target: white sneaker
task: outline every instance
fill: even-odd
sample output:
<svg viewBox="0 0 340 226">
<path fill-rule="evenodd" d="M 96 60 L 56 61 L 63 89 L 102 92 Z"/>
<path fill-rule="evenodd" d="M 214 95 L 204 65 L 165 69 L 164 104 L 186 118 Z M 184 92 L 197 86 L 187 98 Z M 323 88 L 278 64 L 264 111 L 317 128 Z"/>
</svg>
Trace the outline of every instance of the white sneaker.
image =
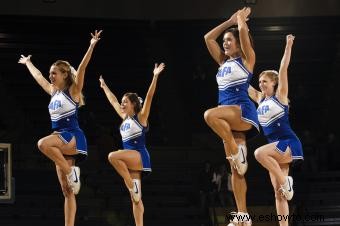
<svg viewBox="0 0 340 226">
<path fill-rule="evenodd" d="M 286 179 L 286 183 L 280 187 L 279 192 L 281 192 L 282 196 L 284 196 L 288 201 L 291 200 L 294 194 L 293 185 L 293 178 L 291 176 L 287 176 Z"/>
<path fill-rule="evenodd" d="M 77 195 L 79 192 L 81 184 L 80 179 L 80 168 L 76 166 L 72 166 L 71 169 L 71 173 L 67 175 L 67 180 L 68 184 L 71 188 L 74 194 Z"/>
<path fill-rule="evenodd" d="M 239 175 L 243 176 L 246 172 L 248 167 L 247 158 L 247 149 L 245 145 L 238 145 L 238 154 L 235 156 L 227 157 L 230 158 L 231 158 L 233 163 L 234 168 L 236 169 Z"/>
<path fill-rule="evenodd" d="M 141 191 L 140 180 L 136 179 L 132 179 L 133 184 L 133 188 L 129 189 L 129 191 L 134 202 L 137 203 L 140 201 L 141 197 Z"/>
</svg>

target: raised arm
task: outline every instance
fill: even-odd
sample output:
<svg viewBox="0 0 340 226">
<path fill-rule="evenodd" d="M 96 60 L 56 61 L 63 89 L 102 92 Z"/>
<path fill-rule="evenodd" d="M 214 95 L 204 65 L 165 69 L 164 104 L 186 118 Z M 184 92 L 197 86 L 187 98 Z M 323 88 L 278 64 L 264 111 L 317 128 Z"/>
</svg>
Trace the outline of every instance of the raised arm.
<svg viewBox="0 0 340 226">
<path fill-rule="evenodd" d="M 284 53 L 281 61 L 278 78 L 278 86 L 276 94 L 276 96 L 280 102 L 284 104 L 288 104 L 288 67 L 290 62 L 292 46 L 295 38 L 292 34 L 290 34 L 286 36 L 286 44 Z"/>
<path fill-rule="evenodd" d="M 111 91 L 106 84 L 101 75 L 99 79 L 100 83 L 100 86 L 104 91 L 107 98 L 111 104 L 114 108 L 118 115 L 119 115 L 123 120 L 125 116 L 121 111 L 120 105 L 116 97 Z"/>
<path fill-rule="evenodd" d="M 232 26 L 237 24 L 237 12 L 236 12 L 226 21 L 217 26 L 207 33 L 204 37 L 206 45 L 210 54 L 215 61 L 220 65 L 222 65 L 225 60 L 226 57 L 223 50 L 220 46 L 216 40 L 225 30 Z"/>
<path fill-rule="evenodd" d="M 18 62 L 18 63 L 26 65 L 26 66 L 33 77 L 42 88 L 50 95 L 51 95 L 52 91 L 52 84 L 48 82 L 48 81 L 42 74 L 33 64 L 31 61 L 31 55 L 28 55 L 27 57 L 23 55 L 22 54 Z"/>
<path fill-rule="evenodd" d="M 241 49 L 242 50 L 244 63 L 247 69 L 252 72 L 255 64 L 255 52 L 252 46 L 251 41 L 249 35 L 249 31 L 248 26 L 246 22 L 248 17 L 252 10 L 248 7 L 243 8 L 243 9 L 238 11 L 237 16 L 237 21 L 239 33 Z"/>
<path fill-rule="evenodd" d="M 260 92 L 250 85 L 249 84 L 248 90 L 248 94 L 252 100 L 259 104 L 259 103 L 261 100 L 262 95 L 261 92 Z"/>
<path fill-rule="evenodd" d="M 91 33 L 92 39 L 91 37 L 90 45 L 81 62 L 78 67 L 75 80 L 75 84 L 72 86 L 71 87 L 71 92 L 75 95 L 79 95 L 81 92 L 83 87 L 85 71 L 88 64 L 91 58 L 94 48 L 99 40 L 100 40 L 100 35 L 102 32 L 102 30 L 99 31 L 95 30 L 95 34 Z"/>
<path fill-rule="evenodd" d="M 164 62 L 158 65 L 157 62 L 154 67 L 153 74 L 153 78 L 146 95 L 144 103 L 140 113 L 138 115 L 138 119 L 141 124 L 145 126 L 147 125 L 147 121 L 149 116 L 152 100 L 155 92 L 159 74 L 164 70 L 165 66 Z"/>
</svg>

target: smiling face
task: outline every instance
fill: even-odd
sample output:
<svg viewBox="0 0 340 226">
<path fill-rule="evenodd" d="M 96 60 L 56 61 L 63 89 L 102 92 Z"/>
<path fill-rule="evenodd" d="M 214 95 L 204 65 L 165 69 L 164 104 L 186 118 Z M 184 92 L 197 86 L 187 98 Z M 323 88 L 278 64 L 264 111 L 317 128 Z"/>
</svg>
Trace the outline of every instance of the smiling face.
<svg viewBox="0 0 340 226">
<path fill-rule="evenodd" d="M 223 37 L 223 47 L 225 55 L 230 56 L 228 57 L 234 58 L 239 57 L 241 54 L 240 44 L 238 39 L 236 38 L 234 33 L 232 32 L 226 32 Z"/>
<path fill-rule="evenodd" d="M 52 84 L 58 89 L 63 89 L 65 86 L 65 80 L 67 76 L 67 73 L 60 70 L 58 66 L 52 65 L 49 72 L 49 78 Z"/>
<path fill-rule="evenodd" d="M 276 71 L 265 71 L 261 73 L 259 77 L 259 87 L 262 93 L 263 93 L 267 96 L 271 96 L 275 93 L 278 80 L 278 75 Z"/>
<path fill-rule="evenodd" d="M 139 99 L 137 94 L 135 93 L 125 93 L 122 99 L 121 106 L 122 113 L 124 113 L 130 116 L 132 116 L 139 113 L 142 107 Z"/>
<path fill-rule="evenodd" d="M 134 115 L 134 106 L 130 100 L 127 95 L 124 95 L 122 99 L 120 107 L 121 107 L 122 113 L 124 113 L 130 116 Z"/>
<path fill-rule="evenodd" d="M 61 90 L 71 86 L 71 85 L 74 81 L 73 80 L 70 66 L 68 62 L 60 60 L 58 60 L 50 67 L 49 78 L 51 82 L 57 89 Z"/>
</svg>

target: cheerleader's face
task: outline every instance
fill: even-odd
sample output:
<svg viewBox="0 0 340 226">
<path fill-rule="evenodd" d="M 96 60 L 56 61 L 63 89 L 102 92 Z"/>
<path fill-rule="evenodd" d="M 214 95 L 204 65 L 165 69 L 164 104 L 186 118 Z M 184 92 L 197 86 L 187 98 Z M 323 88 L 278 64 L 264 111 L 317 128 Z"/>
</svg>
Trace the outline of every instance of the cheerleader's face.
<svg viewBox="0 0 340 226">
<path fill-rule="evenodd" d="M 65 79 L 67 78 L 67 74 L 60 71 L 60 70 L 57 66 L 53 65 L 52 65 L 49 72 L 49 78 L 52 84 L 53 85 L 58 89 L 63 89 L 63 88 L 65 85 Z"/>
<path fill-rule="evenodd" d="M 240 49 L 239 44 L 238 44 L 236 39 L 232 33 L 230 32 L 228 32 L 224 34 L 223 41 L 223 47 L 225 55 L 226 55 L 233 58 L 238 57 L 240 54 Z"/>
<path fill-rule="evenodd" d="M 260 89 L 265 95 L 270 96 L 274 93 L 274 88 L 276 84 L 274 80 L 272 80 L 269 76 L 265 75 L 262 75 L 259 79 L 259 87 Z"/>
<path fill-rule="evenodd" d="M 132 103 L 127 96 L 123 96 L 121 104 L 120 108 L 121 106 L 122 113 L 124 113 L 128 115 L 133 115 L 134 113 L 134 107 Z"/>
</svg>

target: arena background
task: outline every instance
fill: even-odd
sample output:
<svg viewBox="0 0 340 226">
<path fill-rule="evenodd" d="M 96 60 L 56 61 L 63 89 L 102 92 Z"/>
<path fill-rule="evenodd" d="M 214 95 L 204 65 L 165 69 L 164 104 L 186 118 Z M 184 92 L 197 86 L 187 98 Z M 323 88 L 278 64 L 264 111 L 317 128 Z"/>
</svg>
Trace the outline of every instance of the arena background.
<svg viewBox="0 0 340 226">
<path fill-rule="evenodd" d="M 88 46 L 91 32 L 97 29 L 104 29 L 103 36 L 96 48 L 86 73 L 84 90 L 86 105 L 79 110 L 80 123 L 87 136 L 90 152 L 88 160 L 80 166 L 82 171 L 82 188 L 78 197 L 78 208 L 76 225 L 133 225 L 129 196 L 117 174 L 107 162 L 107 153 L 121 147 L 121 141 L 118 129 L 120 122 L 99 86 L 98 77 L 102 74 L 112 90 L 119 98 L 127 91 L 134 91 L 144 98 L 151 79 L 154 62 L 165 62 L 167 66 L 159 81 L 150 116 L 150 130 L 147 139 L 154 171 L 143 183 L 143 196 L 145 207 L 145 225 L 224 225 L 224 216 L 233 206 L 222 208 L 217 198 L 209 204 L 209 211 L 202 213 L 200 208 L 199 177 L 205 161 L 209 161 L 216 167 L 225 162 L 221 140 L 204 124 L 203 114 L 206 109 L 216 105 L 217 91 L 215 76 L 217 66 L 208 54 L 203 39 L 205 33 L 245 5 L 251 6 L 252 12 L 248 24 L 254 39 L 257 59 L 254 74 L 258 75 L 263 69 L 278 69 L 285 42 L 285 35 L 291 33 L 296 36 L 289 71 L 290 118 L 292 126 L 302 141 L 305 154 L 305 163 L 292 167 L 296 192 L 293 200 L 290 204 L 292 213 L 300 216 L 302 220 L 294 220 L 291 225 L 340 225 L 340 189 L 339 123 L 337 115 L 340 60 L 340 2 L 335 0 L 306 0 L 238 1 L 234 0 L 132 1 L 82 1 L 50 0 L 28 1 L 13 0 L 0 3 L 0 143 L 10 143 L 12 147 L 12 169 L 14 198 L 0 201 L 0 226 L 29 225 L 63 225 L 63 201 L 53 164 L 37 150 L 36 141 L 51 132 L 47 106 L 49 98 L 36 83 L 23 65 L 17 63 L 21 54 L 32 54 L 32 62 L 47 76 L 50 65 L 57 59 L 65 59 L 77 67 Z M 248 181 L 248 205 L 251 213 L 262 214 L 272 213 L 274 201 L 272 189 L 266 171 L 249 154 L 249 172 L 246 176 Z M 261 135 L 249 142 L 249 153 L 266 141 Z M 266 221 L 255 225 L 278 225 L 273 221 Z M 323 215 L 324 221 L 310 219 Z M 257 87 L 257 75 L 251 83 Z"/>
</svg>

